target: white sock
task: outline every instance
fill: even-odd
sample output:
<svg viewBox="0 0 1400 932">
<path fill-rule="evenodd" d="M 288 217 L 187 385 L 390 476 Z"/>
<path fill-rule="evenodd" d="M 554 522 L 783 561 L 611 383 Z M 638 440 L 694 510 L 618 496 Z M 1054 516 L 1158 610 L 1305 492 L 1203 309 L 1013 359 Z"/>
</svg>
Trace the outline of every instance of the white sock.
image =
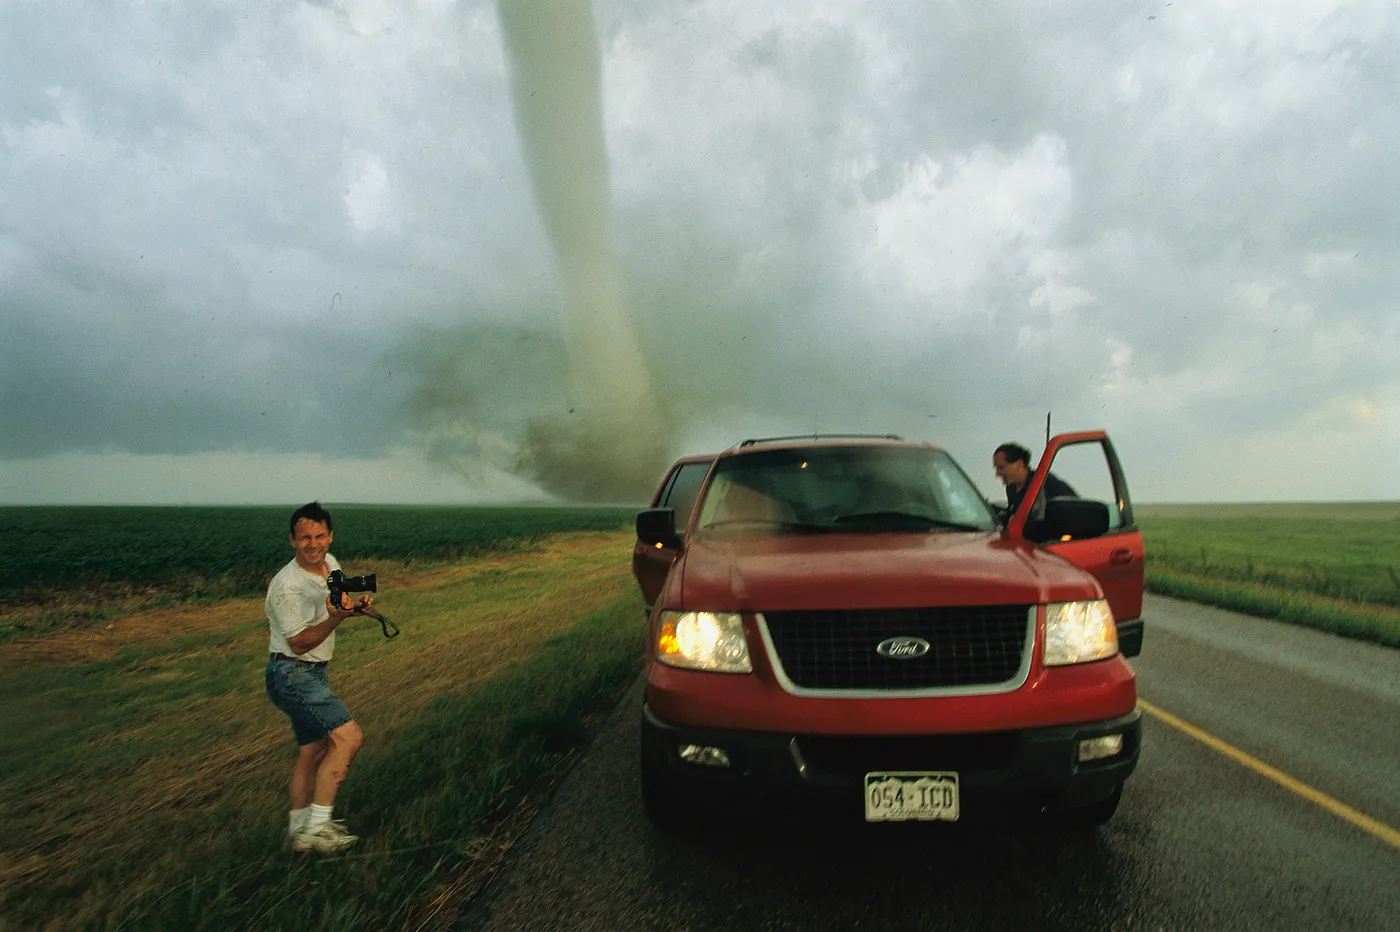
<svg viewBox="0 0 1400 932">
<path fill-rule="evenodd" d="M 310 830 L 330 820 L 333 806 L 322 806 L 314 803 L 309 806 L 309 812 L 302 830 Z"/>
<path fill-rule="evenodd" d="M 295 835 L 300 832 L 306 823 L 310 815 L 310 807 L 309 806 L 299 809 L 290 810 L 289 817 L 288 835 Z"/>
</svg>

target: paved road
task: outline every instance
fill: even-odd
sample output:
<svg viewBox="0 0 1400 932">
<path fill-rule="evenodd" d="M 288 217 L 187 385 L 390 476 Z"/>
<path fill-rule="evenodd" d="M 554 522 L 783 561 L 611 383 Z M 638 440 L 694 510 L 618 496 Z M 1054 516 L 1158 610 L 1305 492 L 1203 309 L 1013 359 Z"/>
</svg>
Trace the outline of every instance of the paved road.
<svg viewBox="0 0 1400 932">
<path fill-rule="evenodd" d="M 1092 834 L 912 826 L 797 827 L 714 824 L 697 836 L 671 840 L 655 833 L 640 812 L 636 766 L 640 688 L 634 689 L 516 850 L 506 868 L 461 918 L 457 932 L 513 932 L 517 930 L 936 930 L 941 929 L 1400 930 L 1400 843 L 1384 834 L 1400 830 L 1400 652 L 1162 598 L 1148 597 L 1146 654 L 1136 660 L 1142 700 L 1229 745 L 1244 759 L 1210 746 L 1160 717 L 1146 715 L 1143 757 L 1115 820 Z M 1318 793 L 1375 820 L 1369 831 L 1320 806 Z M 1256 759 L 1301 783 L 1286 788 L 1253 768 Z"/>
</svg>

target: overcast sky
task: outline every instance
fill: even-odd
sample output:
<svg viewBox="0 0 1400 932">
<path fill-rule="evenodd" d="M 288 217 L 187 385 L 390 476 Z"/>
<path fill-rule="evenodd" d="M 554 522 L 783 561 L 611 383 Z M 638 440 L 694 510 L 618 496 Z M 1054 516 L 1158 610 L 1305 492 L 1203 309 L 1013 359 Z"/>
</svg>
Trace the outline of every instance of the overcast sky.
<svg viewBox="0 0 1400 932">
<path fill-rule="evenodd" d="M 661 412 L 667 456 L 718 449 L 747 436 L 814 431 L 891 431 L 944 444 L 992 495 L 991 448 L 1008 439 L 1039 449 L 1046 429 L 1107 428 L 1139 502 L 1400 499 L 1400 3 L 1378 0 L 932 2 L 768 0 L 596 0 L 592 7 L 613 234 L 627 320 Z M 544 494 L 517 463 L 531 426 L 566 423 L 576 400 L 565 323 L 569 299 L 518 130 L 511 68 L 495 1 L 337 0 L 297 3 L 0 0 L 0 503 L 508 501 Z"/>
</svg>

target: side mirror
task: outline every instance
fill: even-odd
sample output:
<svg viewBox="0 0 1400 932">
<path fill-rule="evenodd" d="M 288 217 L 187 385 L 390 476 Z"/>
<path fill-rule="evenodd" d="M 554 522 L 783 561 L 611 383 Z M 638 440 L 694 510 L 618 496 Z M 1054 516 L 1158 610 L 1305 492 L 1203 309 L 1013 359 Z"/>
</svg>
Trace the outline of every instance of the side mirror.
<svg viewBox="0 0 1400 932">
<path fill-rule="evenodd" d="M 674 508 L 652 508 L 637 512 L 636 527 L 638 537 L 643 543 L 678 549 L 681 545 L 681 541 L 676 529 Z"/>
<path fill-rule="evenodd" d="M 1109 511 L 1106 503 L 1085 499 L 1062 497 L 1049 499 L 1046 504 L 1045 516 L 1041 524 L 1039 538 L 1047 542 L 1069 539 L 1083 539 L 1101 537 L 1109 528 Z"/>
</svg>

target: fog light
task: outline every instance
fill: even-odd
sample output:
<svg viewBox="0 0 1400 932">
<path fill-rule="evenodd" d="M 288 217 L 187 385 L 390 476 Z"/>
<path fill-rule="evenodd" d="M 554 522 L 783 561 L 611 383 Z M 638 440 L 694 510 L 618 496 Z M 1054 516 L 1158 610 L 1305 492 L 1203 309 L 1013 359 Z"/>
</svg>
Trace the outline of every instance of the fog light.
<svg viewBox="0 0 1400 932">
<path fill-rule="evenodd" d="M 1115 734 L 1080 741 L 1078 747 L 1078 761 L 1083 762 L 1113 757 L 1121 753 L 1123 748 L 1123 735 Z"/>
<path fill-rule="evenodd" d="M 728 767 L 732 764 L 726 751 L 721 748 L 689 744 L 679 746 L 679 757 L 686 762 L 705 766 Z"/>
</svg>

